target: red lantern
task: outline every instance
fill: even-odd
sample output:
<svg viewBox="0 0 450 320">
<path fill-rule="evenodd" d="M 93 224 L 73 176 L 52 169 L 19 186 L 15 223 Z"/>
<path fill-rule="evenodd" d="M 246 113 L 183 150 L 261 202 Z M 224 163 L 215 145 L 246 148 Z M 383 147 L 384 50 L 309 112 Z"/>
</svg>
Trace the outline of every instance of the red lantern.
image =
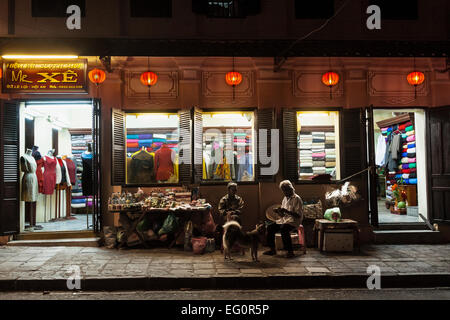
<svg viewBox="0 0 450 320">
<path fill-rule="evenodd" d="M 423 83 L 425 79 L 425 77 L 424 73 L 416 71 L 415 71 L 408 74 L 407 79 L 407 80 L 409 84 L 415 86 L 419 85 Z"/>
<path fill-rule="evenodd" d="M 233 86 L 233 87 L 239 85 L 242 81 L 242 76 L 239 72 L 233 71 L 227 73 L 225 79 L 228 85 Z"/>
<path fill-rule="evenodd" d="M 326 86 L 331 87 L 337 84 L 339 80 L 339 76 L 337 73 L 333 72 L 326 72 L 322 77 L 322 81 Z"/>
<path fill-rule="evenodd" d="M 1 67 L 0 70 L 0 80 L 2 77 L 2 72 L 3 72 Z"/>
<path fill-rule="evenodd" d="M 96 68 L 95 68 L 89 72 L 88 75 L 91 82 L 97 85 L 98 85 L 104 82 L 106 78 L 106 75 L 104 71 Z"/>
<path fill-rule="evenodd" d="M 149 87 L 155 85 L 157 82 L 157 78 L 158 80 L 157 74 L 153 72 L 148 71 L 141 74 L 140 80 L 142 84 Z"/>
</svg>

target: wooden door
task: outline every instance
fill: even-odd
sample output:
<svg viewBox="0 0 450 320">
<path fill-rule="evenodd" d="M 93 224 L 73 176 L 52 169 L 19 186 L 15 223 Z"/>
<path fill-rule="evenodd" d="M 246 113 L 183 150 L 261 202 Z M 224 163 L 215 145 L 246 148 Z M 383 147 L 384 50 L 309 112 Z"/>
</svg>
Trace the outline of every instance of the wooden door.
<svg viewBox="0 0 450 320">
<path fill-rule="evenodd" d="M 450 222 L 450 106 L 446 107 L 432 108 L 427 111 L 427 135 L 428 185 L 428 219 L 432 222 Z"/>
</svg>

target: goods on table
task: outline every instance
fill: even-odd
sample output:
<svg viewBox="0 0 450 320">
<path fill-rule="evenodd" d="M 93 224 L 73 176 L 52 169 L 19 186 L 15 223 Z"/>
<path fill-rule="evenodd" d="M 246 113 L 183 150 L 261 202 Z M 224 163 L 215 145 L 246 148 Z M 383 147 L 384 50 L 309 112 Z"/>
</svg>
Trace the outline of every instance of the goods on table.
<svg viewBox="0 0 450 320">
<path fill-rule="evenodd" d="M 331 208 L 326 210 L 324 214 L 324 218 L 330 221 L 340 222 L 339 221 L 341 220 L 341 214 L 339 206 L 334 208 Z"/>
</svg>

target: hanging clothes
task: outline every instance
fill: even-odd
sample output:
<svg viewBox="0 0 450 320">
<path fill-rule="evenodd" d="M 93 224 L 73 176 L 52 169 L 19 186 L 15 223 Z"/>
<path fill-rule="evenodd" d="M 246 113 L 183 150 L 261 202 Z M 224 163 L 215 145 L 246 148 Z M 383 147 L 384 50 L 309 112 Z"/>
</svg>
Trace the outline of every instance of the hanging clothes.
<svg viewBox="0 0 450 320">
<path fill-rule="evenodd" d="M 141 149 L 133 154 L 131 157 L 129 180 L 132 183 L 149 183 L 152 181 L 154 173 L 153 171 L 154 167 L 154 156 L 146 150 Z"/>
<path fill-rule="evenodd" d="M 71 185 L 75 185 L 76 183 L 76 166 L 74 162 L 71 159 L 67 158 L 65 159 L 67 167 L 67 168 L 69 175 L 69 177 Z"/>
<path fill-rule="evenodd" d="M 376 157 L 375 164 L 379 166 L 383 166 L 385 162 L 386 146 L 386 141 L 384 136 L 382 135 L 381 134 L 378 138 L 377 144 L 376 147 Z"/>
<path fill-rule="evenodd" d="M 227 164 L 226 157 L 223 158 L 223 163 L 218 165 L 216 169 L 214 174 L 218 179 L 227 180 L 231 180 L 231 175 L 230 166 L 231 165 Z"/>
<path fill-rule="evenodd" d="M 44 160 L 41 156 L 36 162 L 37 166 L 36 170 L 36 174 L 38 182 L 38 191 L 39 193 L 43 193 L 44 191 L 44 181 L 43 174 Z"/>
</svg>

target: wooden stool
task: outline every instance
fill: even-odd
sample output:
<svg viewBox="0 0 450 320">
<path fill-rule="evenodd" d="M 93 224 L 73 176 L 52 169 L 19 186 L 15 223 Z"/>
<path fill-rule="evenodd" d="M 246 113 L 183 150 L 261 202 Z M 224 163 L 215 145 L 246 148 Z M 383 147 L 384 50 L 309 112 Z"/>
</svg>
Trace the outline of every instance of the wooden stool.
<svg viewBox="0 0 450 320">
<path fill-rule="evenodd" d="M 354 238 L 354 242 L 356 242 L 358 248 L 358 252 L 360 252 L 360 242 L 358 222 L 350 219 L 343 219 L 339 222 L 330 221 L 325 219 L 316 219 L 314 229 L 314 241 L 319 247 L 320 242 L 320 246 L 319 248 L 321 253 L 323 251 L 324 239 L 324 235 L 327 230 L 345 229 L 349 229 L 353 230 Z M 317 242 L 318 238 L 317 233 L 320 232 L 320 240 L 318 244 Z"/>
</svg>

